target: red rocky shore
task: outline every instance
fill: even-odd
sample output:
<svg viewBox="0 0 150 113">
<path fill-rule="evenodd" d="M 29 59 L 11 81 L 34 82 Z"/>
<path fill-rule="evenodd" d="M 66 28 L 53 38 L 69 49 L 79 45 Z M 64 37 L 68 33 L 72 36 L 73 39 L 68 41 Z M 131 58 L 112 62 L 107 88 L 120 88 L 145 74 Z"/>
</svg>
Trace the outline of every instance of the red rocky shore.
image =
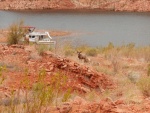
<svg viewBox="0 0 150 113">
<path fill-rule="evenodd" d="M 142 12 L 146 12 L 150 11 L 150 1 L 148 0 L 0 0 L 0 10 L 35 10 L 52 9 L 96 9 L 106 11 L 129 11 Z"/>
<path fill-rule="evenodd" d="M 100 92 L 109 89 L 115 89 L 115 85 L 108 75 L 99 72 L 99 73 L 90 68 L 89 68 L 69 59 L 61 57 L 49 51 L 43 53 L 43 56 L 39 56 L 36 52 L 34 48 L 34 46 L 12 45 L 13 46 L 0 45 L 0 60 L 1 65 L 5 63 L 8 69 L 8 70 L 2 73 L 5 79 L 5 81 L 3 84 L 0 88 L 0 100 L 10 97 L 11 91 L 16 91 L 21 88 L 22 90 L 27 88 L 23 84 L 19 83 L 26 77 L 30 80 L 29 85 L 31 85 L 37 81 L 38 75 L 37 73 L 40 68 L 44 68 L 46 71 L 46 77 L 45 82 L 48 86 L 50 84 L 50 80 L 54 73 L 59 71 L 63 73 L 68 77 L 68 81 L 65 87 L 65 88 L 69 88 L 70 87 L 74 90 L 78 91 L 84 94 L 91 92 L 91 89 L 95 90 L 99 89 Z M 96 101 L 92 102 L 88 101 L 81 97 L 77 96 L 73 99 L 72 99 L 68 102 L 64 103 L 60 106 L 55 107 L 49 106 L 47 108 L 47 113 L 149 113 L 150 111 L 150 98 L 144 98 L 142 99 L 144 100 L 139 103 L 134 102 L 129 104 L 126 103 L 124 99 L 119 99 L 115 100 L 115 101 L 110 98 L 100 99 Z M 27 77 L 24 75 L 23 70 L 27 67 L 29 68 Z M 2 105 L 4 104 L 0 103 L 2 107 Z"/>
</svg>

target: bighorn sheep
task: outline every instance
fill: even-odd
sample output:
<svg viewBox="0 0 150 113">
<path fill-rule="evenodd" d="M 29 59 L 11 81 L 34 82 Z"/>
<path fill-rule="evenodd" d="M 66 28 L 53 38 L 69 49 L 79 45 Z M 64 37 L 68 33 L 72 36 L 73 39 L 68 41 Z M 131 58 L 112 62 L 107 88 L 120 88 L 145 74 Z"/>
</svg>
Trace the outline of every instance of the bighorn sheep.
<svg viewBox="0 0 150 113">
<path fill-rule="evenodd" d="M 81 51 L 79 51 L 81 52 L 77 51 L 78 57 L 80 60 L 84 60 L 85 64 L 86 63 L 90 61 L 85 54 L 84 56 Z"/>
</svg>

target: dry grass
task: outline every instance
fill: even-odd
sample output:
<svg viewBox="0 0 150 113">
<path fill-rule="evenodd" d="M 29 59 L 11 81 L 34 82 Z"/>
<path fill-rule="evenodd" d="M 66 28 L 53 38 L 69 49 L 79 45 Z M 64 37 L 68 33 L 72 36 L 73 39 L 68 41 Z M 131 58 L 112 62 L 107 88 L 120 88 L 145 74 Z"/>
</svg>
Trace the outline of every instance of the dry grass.
<svg viewBox="0 0 150 113">
<path fill-rule="evenodd" d="M 133 43 L 118 47 L 115 46 L 111 43 L 110 43 L 105 47 L 93 48 L 96 49 L 98 55 L 92 58 L 92 62 L 91 64 L 86 65 L 93 68 L 99 72 L 104 73 L 111 76 L 110 77 L 117 83 L 117 88 L 113 90 L 107 90 L 103 92 L 99 95 L 98 96 L 96 92 L 90 92 L 92 93 L 86 95 L 86 99 L 90 100 L 95 101 L 100 98 L 106 98 L 108 97 L 115 101 L 115 100 L 119 99 L 123 99 L 128 104 L 133 102 L 136 103 L 140 103 L 142 100 L 142 90 L 139 89 L 136 83 L 140 80 L 141 77 L 148 75 L 149 69 L 148 65 L 149 59 L 148 55 L 149 55 L 150 46 L 142 47 L 135 47 L 135 45 Z M 93 49 L 92 47 L 86 46 L 88 45 L 84 45 L 76 48 L 78 50 L 85 52 L 89 49 Z M 70 58 L 74 59 L 72 60 L 76 60 L 80 63 L 82 63 L 83 62 L 79 62 L 75 56 L 71 56 Z M 97 62 L 98 65 L 95 65 L 93 62 Z"/>
<path fill-rule="evenodd" d="M 138 86 L 141 91 L 142 92 L 144 96 L 149 97 L 150 97 L 150 77 L 144 77 L 143 79 L 142 77 L 138 83 Z"/>
<path fill-rule="evenodd" d="M 27 88 L 23 89 L 19 89 L 15 91 L 13 89 L 10 93 L 9 97 L 5 98 L 0 100 L 0 111 L 4 113 L 34 113 L 38 111 L 38 112 L 43 113 L 47 112 L 48 105 L 49 106 L 57 106 L 64 102 L 68 101 L 68 100 L 71 96 L 71 89 L 65 90 L 67 91 L 62 90 L 62 87 L 66 85 L 67 80 L 66 76 L 61 73 L 56 73 L 51 79 L 51 84 L 50 84 L 47 86 L 44 81 L 45 79 L 46 73 L 44 69 L 40 71 L 38 77 L 38 81 L 32 86 L 31 86 L 29 77 L 28 76 L 28 69 L 26 69 L 24 73 L 25 77 L 21 82 L 21 86 L 25 86 Z M 0 69 L 0 80 L 1 82 L 3 68 L 1 66 Z"/>
</svg>

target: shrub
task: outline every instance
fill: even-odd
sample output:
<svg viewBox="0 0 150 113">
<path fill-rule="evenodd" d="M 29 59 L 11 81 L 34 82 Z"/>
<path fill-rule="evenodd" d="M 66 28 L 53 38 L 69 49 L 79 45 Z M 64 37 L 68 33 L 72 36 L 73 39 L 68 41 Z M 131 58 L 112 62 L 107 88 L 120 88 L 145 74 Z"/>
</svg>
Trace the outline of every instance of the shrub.
<svg viewBox="0 0 150 113">
<path fill-rule="evenodd" d="M 0 67 L 0 86 L 4 81 L 5 79 L 3 75 L 2 74 L 3 71 L 7 69 L 6 68 L 1 66 Z"/>
<path fill-rule="evenodd" d="M 74 52 L 74 48 L 71 43 L 72 42 L 66 42 L 66 43 L 63 48 L 65 56 L 73 56 Z"/>
<path fill-rule="evenodd" d="M 19 40 L 22 38 L 23 38 L 25 31 L 22 27 L 23 25 L 23 21 L 18 22 L 20 23 L 15 23 L 11 25 L 10 24 L 9 31 L 7 39 L 8 44 L 11 44 L 9 45 L 14 44 L 18 44 Z"/>
<path fill-rule="evenodd" d="M 139 80 L 138 85 L 139 88 L 142 92 L 144 96 L 146 96 L 150 97 L 150 77 L 145 77 L 147 78 L 143 78 Z"/>
<path fill-rule="evenodd" d="M 89 47 L 88 45 L 87 45 L 82 45 L 75 48 L 78 52 L 79 51 L 85 52 Z"/>
<path fill-rule="evenodd" d="M 71 96 L 71 90 L 73 89 L 69 88 L 64 95 L 62 99 L 62 102 L 66 102 Z"/>
<path fill-rule="evenodd" d="M 110 41 L 106 48 L 109 50 L 114 48 L 114 44 L 111 42 Z"/>
<path fill-rule="evenodd" d="M 63 87 L 66 86 L 67 80 L 68 80 L 67 76 L 62 74 L 63 73 L 58 72 L 51 76 L 50 83 L 48 84 L 45 83 L 46 77 L 46 73 L 45 69 L 43 69 L 39 71 L 37 82 L 33 84 L 32 89 L 32 96 L 31 94 L 32 103 L 30 103 L 30 98 L 27 94 L 29 93 L 27 89 L 26 95 L 29 97 L 26 97 L 26 101 L 27 101 L 24 105 L 24 109 L 25 109 L 27 113 L 33 113 L 37 112 L 41 113 L 41 110 L 45 111 L 42 113 L 45 113 L 47 111 L 47 107 L 53 104 L 56 106 L 62 102 L 64 102 L 68 100 L 71 96 L 71 88 L 68 88 L 70 89 L 64 91 Z M 23 80 L 23 84 L 26 86 L 30 86 L 30 81 L 28 75 L 26 74 L 27 79 Z M 63 98 L 62 96 L 63 93 Z M 61 100 L 59 99 L 62 98 Z"/>
<path fill-rule="evenodd" d="M 150 65 L 149 63 L 148 68 L 147 75 L 150 76 Z"/>
<path fill-rule="evenodd" d="M 87 55 L 90 56 L 94 56 L 92 57 L 97 56 L 98 52 L 96 48 L 89 48 L 86 52 Z"/>
<path fill-rule="evenodd" d="M 117 58 L 113 58 L 111 59 L 112 61 L 111 60 L 113 68 L 114 73 L 117 73 L 119 70 L 120 66 L 119 62 Z"/>
<path fill-rule="evenodd" d="M 48 46 L 46 45 L 39 45 L 38 44 L 37 49 L 39 55 L 43 55 L 44 52 L 49 50 Z"/>
<path fill-rule="evenodd" d="M 74 50 L 70 49 L 66 50 L 65 51 L 65 56 L 73 56 Z"/>
<path fill-rule="evenodd" d="M 132 81 L 130 82 L 137 83 L 140 77 L 140 74 L 136 72 L 131 71 L 131 72 L 128 73 L 128 78 Z"/>
</svg>

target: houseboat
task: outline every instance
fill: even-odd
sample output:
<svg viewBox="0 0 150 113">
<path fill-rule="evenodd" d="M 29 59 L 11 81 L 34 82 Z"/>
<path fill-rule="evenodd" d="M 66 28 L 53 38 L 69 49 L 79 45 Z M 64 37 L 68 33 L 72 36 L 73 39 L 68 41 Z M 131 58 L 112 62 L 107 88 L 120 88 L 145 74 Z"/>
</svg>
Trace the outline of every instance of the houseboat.
<svg viewBox="0 0 150 113">
<path fill-rule="evenodd" d="M 56 43 L 57 42 L 53 40 L 49 33 L 50 32 L 43 31 L 45 32 L 34 31 L 35 29 L 35 27 L 25 27 L 23 28 L 27 28 L 27 32 L 24 37 L 24 41 L 25 39 L 26 41 L 38 44 L 50 44 L 51 46 L 51 44 L 55 45 Z"/>
</svg>

